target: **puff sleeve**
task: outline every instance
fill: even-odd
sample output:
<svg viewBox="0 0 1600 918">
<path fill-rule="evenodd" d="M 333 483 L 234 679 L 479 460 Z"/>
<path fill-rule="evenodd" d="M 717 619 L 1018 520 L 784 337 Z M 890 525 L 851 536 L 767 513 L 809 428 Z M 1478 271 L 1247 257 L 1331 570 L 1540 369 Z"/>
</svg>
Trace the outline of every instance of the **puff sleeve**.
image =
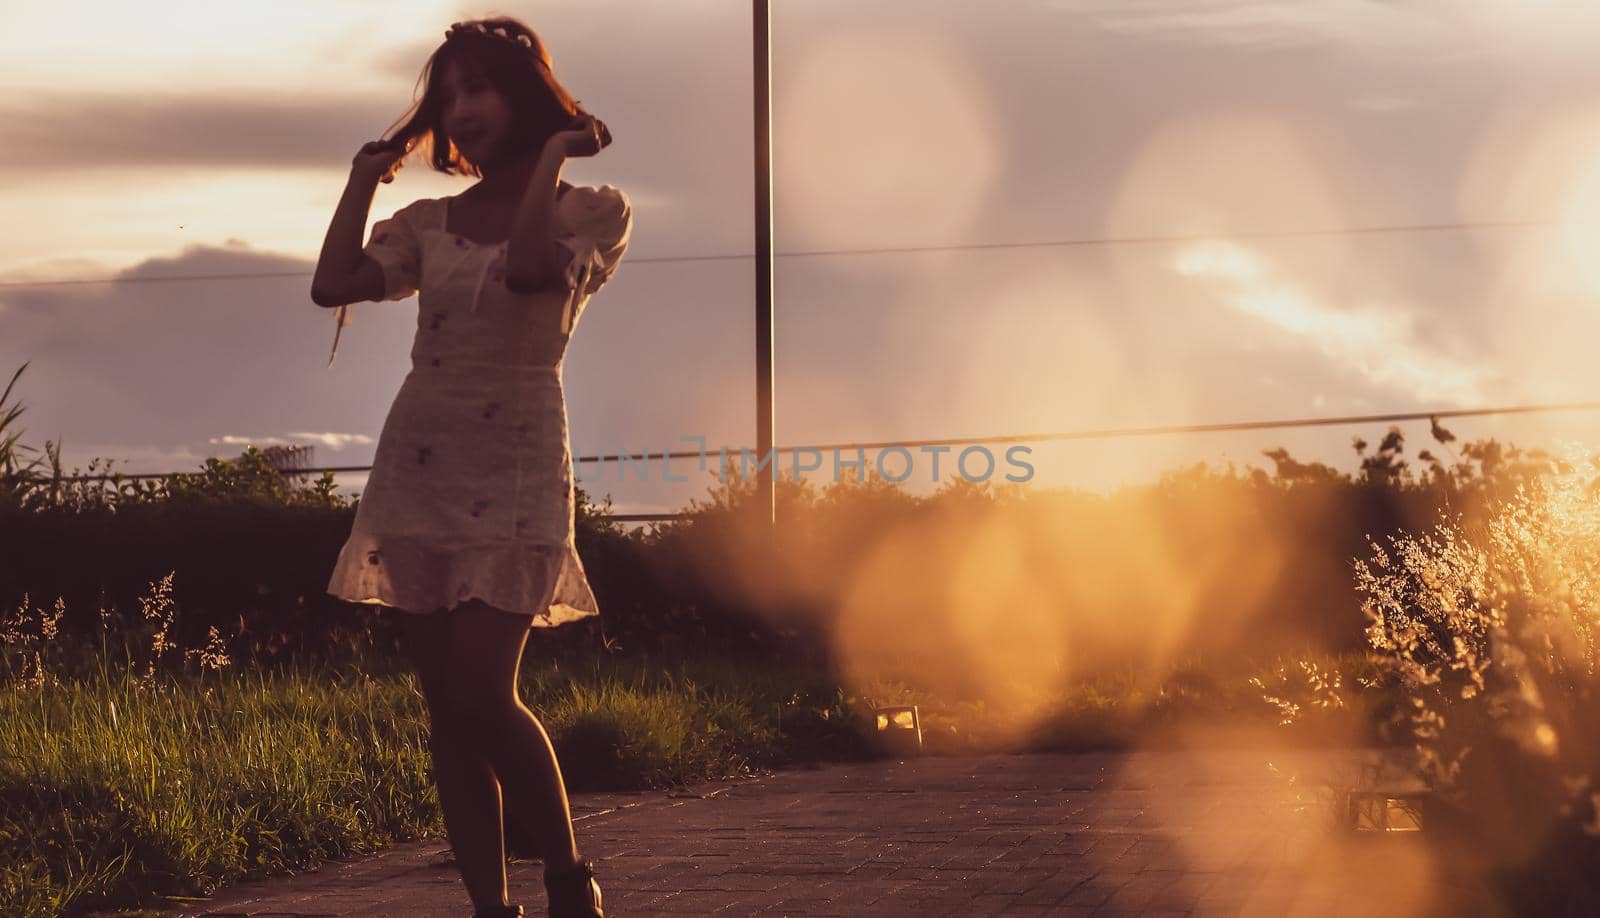
<svg viewBox="0 0 1600 918">
<path fill-rule="evenodd" d="M 393 215 L 374 224 L 363 252 L 381 266 L 385 287 L 379 301 L 395 301 L 405 299 L 416 294 L 420 285 L 421 248 L 419 206 L 425 202 L 419 200 L 400 208 Z M 337 307 L 336 329 L 328 366 L 332 367 L 342 328 L 351 323 L 353 303 Z"/>
<path fill-rule="evenodd" d="M 625 192 L 613 185 L 606 185 L 596 188 L 577 186 L 567 193 L 572 199 L 564 227 L 556 236 L 556 241 L 573 254 L 565 269 L 564 276 L 568 297 L 563 314 L 562 329 L 569 334 L 586 300 L 596 292 L 613 276 L 630 240 L 632 226 L 631 203 Z"/>
</svg>

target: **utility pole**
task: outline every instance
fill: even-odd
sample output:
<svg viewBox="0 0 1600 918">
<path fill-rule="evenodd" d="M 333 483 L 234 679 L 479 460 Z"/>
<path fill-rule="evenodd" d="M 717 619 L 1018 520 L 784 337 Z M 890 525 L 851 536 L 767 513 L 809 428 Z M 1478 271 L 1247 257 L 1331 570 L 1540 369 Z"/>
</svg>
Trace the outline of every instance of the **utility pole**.
<svg viewBox="0 0 1600 918">
<path fill-rule="evenodd" d="M 774 445 L 774 403 L 773 238 L 772 198 L 770 0 L 753 0 L 755 170 L 756 308 L 756 418 L 757 462 L 771 453 Z M 779 459 L 774 455 L 770 464 L 758 468 L 757 512 L 764 515 L 770 529 L 775 529 L 776 522 L 773 480 Z"/>
<path fill-rule="evenodd" d="M 753 70 L 754 104 L 756 287 L 756 427 L 758 478 L 752 517 L 762 534 L 761 604 L 769 614 L 778 614 L 778 545 L 774 481 L 780 462 L 774 451 L 775 378 L 774 374 L 773 237 L 771 118 L 771 0 L 753 0 Z"/>
</svg>

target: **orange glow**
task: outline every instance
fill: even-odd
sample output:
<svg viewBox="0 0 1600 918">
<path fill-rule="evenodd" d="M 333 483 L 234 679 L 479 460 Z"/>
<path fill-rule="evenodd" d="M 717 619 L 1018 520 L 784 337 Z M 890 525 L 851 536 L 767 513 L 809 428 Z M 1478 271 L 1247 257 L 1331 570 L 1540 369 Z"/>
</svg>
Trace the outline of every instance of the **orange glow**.
<svg viewBox="0 0 1600 918">
<path fill-rule="evenodd" d="M 801 246 L 850 238 L 860 228 L 870 228 L 872 244 L 956 239 L 987 196 L 1003 165 L 1002 125 L 970 52 L 937 27 L 917 25 L 914 19 L 896 19 L 891 25 L 851 27 L 822 37 L 804 51 L 793 78 L 775 88 L 776 208 L 798 222 Z"/>
<path fill-rule="evenodd" d="M 1344 228 L 1350 224 L 1335 188 L 1335 178 L 1351 180 L 1360 174 L 1338 133 L 1331 127 L 1279 112 L 1241 110 L 1206 113 L 1172 121 L 1155 129 L 1124 171 L 1103 235 L 1111 238 L 1157 236 L 1210 236 L 1223 241 L 1232 233 Z M 1349 244 L 1342 236 L 1319 237 L 1314 245 L 1297 246 L 1288 267 L 1297 274 L 1334 278 L 1349 267 Z M 1133 286 L 1148 265 L 1142 246 L 1120 250 L 1123 283 Z"/>
<path fill-rule="evenodd" d="M 1600 120 L 1593 97 L 1512 99 L 1488 121 L 1477 142 L 1458 192 L 1458 208 L 1464 221 L 1553 220 L 1556 226 L 1507 230 L 1477 235 L 1492 304 L 1490 337 L 1512 371 L 1515 396 L 1529 401 L 1587 398 L 1600 387 L 1600 367 L 1591 358 L 1587 344 L 1600 334 Z M 1571 430 L 1570 424 L 1555 416 L 1531 416 L 1518 424 L 1519 437 L 1546 440 Z"/>
</svg>

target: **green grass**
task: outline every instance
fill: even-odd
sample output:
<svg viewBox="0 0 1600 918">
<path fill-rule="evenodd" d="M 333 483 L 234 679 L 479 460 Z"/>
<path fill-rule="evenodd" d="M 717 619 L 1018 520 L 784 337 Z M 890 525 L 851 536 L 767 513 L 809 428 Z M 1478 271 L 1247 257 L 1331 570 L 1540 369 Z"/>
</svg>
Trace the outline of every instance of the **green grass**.
<svg viewBox="0 0 1600 918">
<path fill-rule="evenodd" d="M 421 707 L 402 680 L 324 679 L 301 674 L 282 678 L 210 674 L 195 682 L 143 685 L 133 679 L 8 689 L 0 694 L 0 912 L 50 915 L 69 905 L 136 903 L 164 894 L 201 894 L 250 871 L 300 869 L 330 857 L 368 850 L 390 839 L 416 836 L 437 822 L 437 809 L 428 793 Z"/>
<path fill-rule="evenodd" d="M 143 681 L 130 674 L 0 688 L 0 914 L 56 914 L 65 909 L 155 903 L 164 897 L 204 895 L 240 877 L 308 868 L 324 860 L 371 850 L 390 842 L 443 832 L 429 778 L 424 707 L 410 675 L 371 676 L 354 669 L 321 669 L 276 675 L 228 671 Z M 709 663 L 655 667 L 641 661 L 614 661 L 602 673 L 553 665 L 528 669 L 522 693 L 553 737 L 570 790 L 662 787 L 735 776 L 813 756 L 863 756 L 864 741 L 850 726 L 850 703 L 823 678 L 766 667 L 759 670 Z"/>
<path fill-rule="evenodd" d="M 406 839 L 442 835 L 442 823 L 430 783 L 424 706 L 411 674 L 323 664 L 270 674 L 234 667 L 141 677 L 139 666 L 114 668 L 103 662 L 0 686 L 0 915 L 31 915 L 162 903 L 207 894 L 240 878 L 299 870 Z M 1242 678 L 1210 679 L 1197 666 L 1154 686 L 1131 671 L 1082 680 L 1059 692 L 1045 712 L 1033 712 L 1019 728 L 1017 714 L 979 699 L 947 698 L 909 679 L 879 678 L 849 695 L 829 673 L 749 661 L 701 660 L 656 661 L 616 655 L 583 663 L 537 662 L 524 667 L 520 690 L 553 739 L 569 791 L 643 789 L 725 779 L 808 760 L 854 760 L 871 756 L 872 704 L 918 704 L 926 754 L 1121 747 L 1143 740 L 1155 725 L 1177 718 L 1235 716 L 1270 724 L 1274 712 Z"/>
</svg>

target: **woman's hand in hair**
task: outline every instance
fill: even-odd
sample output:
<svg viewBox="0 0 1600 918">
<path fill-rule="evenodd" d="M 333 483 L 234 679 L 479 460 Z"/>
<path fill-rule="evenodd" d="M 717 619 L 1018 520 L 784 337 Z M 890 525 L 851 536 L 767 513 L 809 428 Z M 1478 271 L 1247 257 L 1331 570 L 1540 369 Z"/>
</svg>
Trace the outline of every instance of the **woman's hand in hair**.
<svg viewBox="0 0 1600 918">
<path fill-rule="evenodd" d="M 610 132 L 602 121 L 589 114 L 581 112 L 573 118 L 571 129 L 558 132 L 551 137 L 551 142 L 560 144 L 565 155 L 569 157 L 588 157 L 596 154 L 611 142 Z"/>
<path fill-rule="evenodd" d="M 394 140 L 380 140 L 366 143 L 359 150 L 352 162 L 352 174 L 357 176 L 387 183 L 393 180 L 394 165 L 405 153 L 404 145 Z"/>
</svg>

